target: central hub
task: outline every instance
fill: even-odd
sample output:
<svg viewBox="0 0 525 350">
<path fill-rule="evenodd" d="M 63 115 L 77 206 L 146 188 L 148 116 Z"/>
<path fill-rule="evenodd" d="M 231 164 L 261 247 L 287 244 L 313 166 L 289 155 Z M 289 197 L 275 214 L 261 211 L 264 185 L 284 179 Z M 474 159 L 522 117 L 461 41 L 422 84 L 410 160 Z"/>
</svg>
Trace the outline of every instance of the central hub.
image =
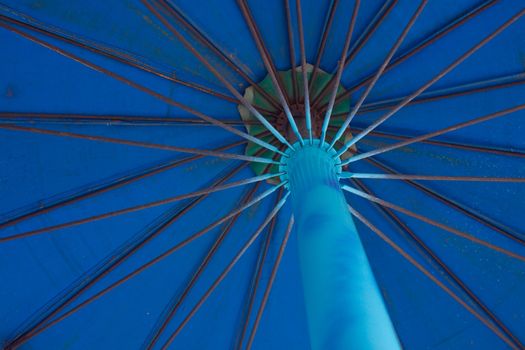
<svg viewBox="0 0 525 350">
<path fill-rule="evenodd" d="M 292 144 L 298 140 L 279 102 L 272 104 L 269 100 L 279 101 L 274 87 L 269 75 L 255 86 L 246 87 L 244 98 L 260 111 L 265 118 L 271 123 L 274 128 Z M 284 84 L 285 92 L 289 100 L 289 107 L 300 133 L 306 142 L 309 134 L 306 125 L 304 99 L 301 69 L 291 70 L 278 72 Z M 241 118 L 245 123 L 246 130 L 249 134 L 275 146 L 281 147 L 281 151 L 285 151 L 285 147 L 242 105 L 238 106 Z M 344 118 L 350 109 L 349 99 L 344 99 L 334 105 L 326 135 L 326 140 L 330 141 L 343 122 Z M 319 138 L 325 115 L 325 108 L 328 101 L 328 96 L 319 99 L 317 106 L 311 108 L 310 112 L 313 138 Z M 310 100 L 314 101 L 334 76 L 319 69 L 316 80 L 310 83 Z M 281 155 L 273 151 L 268 150 L 255 143 L 249 142 L 245 150 L 246 155 L 264 157 L 270 159 L 278 160 Z M 259 163 L 253 163 L 249 166 L 259 175 L 278 172 L 278 166 Z M 352 134 L 348 129 L 335 146 L 336 149 L 352 138 Z M 351 152 L 346 152 L 341 155 L 341 161 L 351 157 Z M 298 91 L 294 93 L 292 89 L 294 78 L 297 82 Z M 313 66 L 307 65 L 308 76 L 311 77 Z M 342 93 L 347 91 L 340 85 L 337 93 Z M 331 157 L 334 151 L 326 151 L 327 147 L 323 147 L 324 152 L 329 152 Z M 271 178 L 269 182 L 276 183 L 277 178 Z M 301 146 L 296 146 L 294 150 L 300 150 Z M 317 148 L 319 141 L 314 141 Z M 310 145 L 307 141 L 306 146 Z"/>
<path fill-rule="evenodd" d="M 285 152 L 286 156 L 281 156 L 279 171 L 284 173 L 281 177 L 281 181 L 288 181 L 287 186 L 288 188 L 308 186 L 308 183 L 316 183 L 320 181 L 331 186 L 339 186 L 338 177 L 342 170 L 340 158 L 336 154 L 336 150 L 329 148 L 326 142 L 320 147 L 320 139 L 314 139 L 311 144 L 307 138 L 302 146 L 300 142 L 297 142 L 293 145 L 294 149 L 289 149 Z"/>
</svg>

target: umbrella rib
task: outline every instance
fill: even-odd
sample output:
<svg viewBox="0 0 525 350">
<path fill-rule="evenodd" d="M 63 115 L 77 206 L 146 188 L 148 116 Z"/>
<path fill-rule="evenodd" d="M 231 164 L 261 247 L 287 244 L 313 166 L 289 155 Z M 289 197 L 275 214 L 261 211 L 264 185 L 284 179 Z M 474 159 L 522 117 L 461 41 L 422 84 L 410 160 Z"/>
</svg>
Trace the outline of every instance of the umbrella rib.
<svg viewBox="0 0 525 350">
<path fill-rule="evenodd" d="M 249 84 L 254 87 L 255 90 L 261 94 L 263 98 L 275 108 L 280 109 L 279 103 L 266 91 L 256 84 L 256 82 L 238 65 L 210 39 L 186 18 L 186 16 L 171 2 L 162 0 L 160 1 L 169 14 L 182 24 L 182 26 L 192 34 L 205 46 L 213 52 L 227 65 L 238 74 Z"/>
<path fill-rule="evenodd" d="M 478 50 L 497 36 L 512 24 L 525 14 L 525 9 L 523 9 L 506 21 L 497 29 L 477 44 L 462 55 L 433 78 L 418 89 L 413 93 L 405 98 L 390 111 L 381 117 L 364 130 L 350 140 L 337 154 L 340 155 L 357 142 L 364 137 L 371 131 L 386 121 L 407 104 L 422 93 L 429 87 L 442 78 L 468 58 Z"/>
<path fill-rule="evenodd" d="M 139 211 L 191 198 L 199 196 L 204 194 L 208 194 L 254 183 L 281 176 L 284 173 L 277 173 L 275 174 L 267 174 L 240 180 L 219 186 L 212 186 L 204 189 L 181 195 L 171 197 L 164 199 L 133 206 L 84 218 L 38 229 L 19 233 L 13 235 L 0 238 L 0 244 L 17 239 L 24 238 L 49 232 L 80 225 L 133 212 Z M 239 167 L 244 167 L 249 163 L 244 163 Z"/>
<path fill-rule="evenodd" d="M 183 45 L 193 55 L 238 99 L 240 103 L 252 113 L 278 140 L 289 147 L 293 148 L 288 142 L 254 106 L 236 90 L 236 88 L 200 53 L 196 49 L 169 21 L 168 22 L 154 5 L 150 3 L 150 0 L 141 0 L 141 2 Z M 159 3 L 164 9 L 169 8 L 165 3 Z M 276 152 L 280 152 L 279 150 L 272 146 L 272 151 Z M 263 141 L 259 140 L 257 141 L 261 142 Z"/>
<path fill-rule="evenodd" d="M 101 271 L 95 276 L 88 280 L 84 279 L 81 281 L 86 283 L 66 299 L 61 302 L 56 308 L 47 315 L 36 321 L 32 327 L 15 337 L 8 343 L 15 348 L 14 344 L 18 344 L 20 340 L 31 336 L 32 333 L 51 319 L 80 296 L 81 294 L 107 275 L 146 244 L 162 233 L 165 229 L 192 209 L 202 201 L 207 198 L 209 194 L 205 193 L 191 201 L 176 213 L 167 221 L 161 226 L 146 236 L 136 244 L 132 246 L 121 254 L 118 258 L 114 256 L 108 260 L 108 264 L 100 268 Z M 216 186 L 222 184 L 243 169 L 244 165 L 236 167 L 220 178 L 213 184 Z"/>
<path fill-rule="evenodd" d="M 380 229 L 375 226 L 353 207 L 349 206 L 350 213 L 354 216 L 391 247 L 410 263 L 451 297 L 471 314 L 484 324 L 488 328 L 493 332 L 503 341 L 513 349 L 519 350 L 512 340 L 493 324 L 479 313 L 475 309 L 469 305 L 452 290 L 448 287 L 417 261 L 407 252 L 393 241 L 385 234 Z"/>
<path fill-rule="evenodd" d="M 302 145 L 304 141 L 293 116 L 289 107 L 289 100 L 284 86 L 270 55 L 265 45 L 261 34 L 251 12 L 248 5 L 245 0 L 236 0 L 239 6 L 245 21 L 248 26 L 260 55 L 271 79 L 273 87 L 275 88 L 284 112 L 292 130 Z"/>
<path fill-rule="evenodd" d="M 188 314 L 177 328 L 170 336 L 161 348 L 163 350 L 167 349 L 177 336 L 187 324 L 217 287 L 224 279 L 244 254 L 259 236 L 260 234 L 282 207 L 285 203 L 290 193 L 288 191 L 274 208 L 255 232 L 239 251 L 213 283 Z"/>
<path fill-rule="evenodd" d="M 515 253 L 481 239 L 477 238 L 470 234 L 453 228 L 444 224 L 440 223 L 425 216 L 411 211 L 407 209 L 371 195 L 365 193 L 347 185 L 343 185 L 342 189 L 348 192 L 379 204 L 380 205 L 394 210 L 417 219 L 430 225 L 434 226 L 470 241 L 486 247 L 503 254 L 521 261 L 525 262 L 525 256 Z"/>
<path fill-rule="evenodd" d="M 318 47 L 316 55 L 316 60 L 312 72 L 309 84 L 309 92 L 311 95 L 312 91 L 313 85 L 317 77 L 318 72 L 323 54 L 325 49 L 328 37 L 329 32 L 334 20 L 335 14 L 336 9 L 339 3 L 339 0 L 331 0 L 330 6 L 327 12 L 324 26 L 323 27 L 321 39 Z"/>
<path fill-rule="evenodd" d="M 0 223 L 0 230 L 19 223 L 30 218 L 46 213 L 59 208 L 103 193 L 130 184 L 134 182 L 160 173 L 202 158 L 202 154 L 195 156 L 180 159 L 161 163 L 143 170 L 135 174 L 122 176 L 112 180 L 107 183 L 103 183 L 91 186 L 84 191 L 78 191 L 69 196 L 54 203 L 46 204 L 42 205 L 42 199 L 38 203 L 38 208 L 27 213 L 12 217 Z M 220 152 L 247 143 L 243 140 L 214 149 Z"/>
<path fill-rule="evenodd" d="M 217 157 L 217 158 L 241 160 L 252 162 L 255 162 L 271 164 L 278 164 L 278 162 L 266 158 L 250 156 L 238 154 L 219 152 L 215 151 L 181 147 L 134 141 L 98 136 L 81 134 L 68 132 L 19 126 L 15 125 L 0 124 L 0 129 L 49 135 L 63 137 L 80 139 L 85 140 L 110 143 L 147 148 L 157 149 L 176 152 L 200 155 Z"/>
<path fill-rule="evenodd" d="M 309 85 L 308 81 L 307 66 L 305 48 L 305 43 L 303 21 L 301 2 L 300 0 L 296 0 L 296 9 L 297 15 L 299 36 L 300 50 L 302 72 L 303 88 L 303 99 L 305 111 L 305 123 L 308 138 L 311 145 L 313 141 L 312 129 L 311 112 L 310 100 Z"/>
<path fill-rule="evenodd" d="M 387 18 L 388 14 L 392 11 L 398 0 L 386 0 L 382 6 L 374 17 L 367 26 L 363 32 L 352 46 L 349 51 L 348 55 L 345 60 L 345 64 L 344 67 L 346 68 L 364 46 L 379 27 L 383 21 Z"/>
<path fill-rule="evenodd" d="M 525 109 L 525 103 L 517 106 L 496 112 L 464 122 L 460 123 L 441 129 L 437 131 L 425 134 L 415 137 L 387 146 L 353 156 L 342 163 L 345 165 L 359 160 L 364 159 L 403 147 L 412 144 L 445 134 L 449 132 L 456 131 L 466 127 L 474 125 L 497 118 L 505 116 L 521 110 Z"/>
<path fill-rule="evenodd" d="M 248 303 L 247 308 L 244 314 L 244 320 L 240 336 L 237 343 L 236 348 L 237 350 L 241 350 L 244 340 L 250 319 L 251 313 L 255 302 L 255 298 L 258 290 L 260 281 L 262 274 L 263 268 L 265 264 L 267 255 L 269 250 L 270 243 L 273 236 L 274 231 L 277 217 L 274 217 L 271 222 L 263 244 L 260 250 L 257 262 L 255 267 L 255 271 L 253 279 L 249 290 L 248 299 Z M 276 199 L 276 205 L 282 197 L 282 187 Z"/>
<path fill-rule="evenodd" d="M 273 266 L 272 269 L 269 281 L 268 282 L 260 305 L 254 323 L 254 325 L 250 334 L 246 349 L 246 350 L 250 350 L 252 346 L 258 327 L 267 303 L 269 297 L 283 256 L 286 248 L 289 237 L 293 227 L 294 221 L 293 215 L 290 220 L 283 239 L 279 249 L 279 251 Z"/>
<path fill-rule="evenodd" d="M 228 220 L 238 213 L 241 212 L 259 202 L 270 195 L 286 183 L 281 183 L 264 192 L 249 202 L 234 210 L 229 213 L 208 226 L 187 238 L 141 266 L 97 293 L 77 305 L 58 317 L 35 330 L 30 334 L 24 337 L 19 338 L 14 342 L 6 347 L 6 350 L 13 349 L 20 346 L 32 338 L 36 336 L 75 313 L 82 308 L 106 294 L 135 276 L 169 256 L 176 251 L 182 248 Z"/>
<path fill-rule="evenodd" d="M 111 71 L 64 50 L 58 47 L 26 33 L 6 23 L 0 22 L 0 27 L 3 27 L 25 38 L 79 63 L 89 68 L 99 72 L 126 84 L 136 89 L 146 93 L 168 104 L 186 111 L 223 129 L 260 145 L 275 152 L 280 152 L 277 148 L 249 134 L 234 128 L 215 119 L 176 101 L 128 79 Z M 269 123 L 263 118 L 265 123 Z"/>
<path fill-rule="evenodd" d="M 455 142 L 448 142 L 444 141 L 430 140 L 426 139 L 418 142 L 434 145 L 451 148 L 466 150 L 470 151 L 494 154 L 506 156 L 517 157 L 525 157 L 525 153 L 514 150 L 506 150 L 499 148 L 490 148 L 485 146 L 473 145 L 466 144 Z M 415 136 L 408 135 L 404 135 L 397 133 L 382 130 L 380 131 L 375 130 L 368 135 L 370 135 L 382 138 L 386 138 L 400 140 L 407 140 L 412 138 Z M 351 128 L 359 131 L 364 129 L 364 128 L 354 126 Z"/>
<path fill-rule="evenodd" d="M 334 147 L 335 143 L 341 138 L 366 98 L 369 94 L 383 73 L 390 61 L 401 45 L 418 18 L 428 3 L 428 0 L 422 0 L 416 10 L 390 50 L 383 62 L 364 92 L 361 95 L 352 109 L 347 115 L 345 120 L 334 137 L 330 145 L 330 149 Z M 334 100 L 331 106 L 329 103 L 328 110 L 331 110 Z M 333 97 L 335 101 L 335 96 L 333 96 Z"/>
<path fill-rule="evenodd" d="M 433 250 L 410 229 L 406 223 L 389 208 L 382 207 L 376 203 L 371 202 L 372 206 L 388 219 L 392 220 L 395 226 L 403 232 L 411 239 L 420 250 L 422 255 L 428 258 L 433 264 L 437 264 L 440 270 L 444 272 L 468 297 L 478 308 L 482 309 L 492 322 L 498 326 L 515 344 L 519 348 L 524 348 L 520 341 L 510 330 L 482 301 L 465 283 L 459 276 L 455 274 L 447 264 L 442 260 L 438 256 Z M 362 181 L 356 179 L 352 179 L 352 182 L 362 191 L 370 195 L 375 195 Z"/>
<path fill-rule="evenodd" d="M 151 350 L 159 339 L 174 316 L 175 314 L 186 298 L 210 261 L 226 236 L 241 214 L 241 211 L 232 217 L 232 218 L 228 223 L 200 265 L 193 275 L 190 281 L 183 291 L 177 299 L 175 304 L 170 309 L 170 310 L 162 321 L 160 326 L 153 334 L 151 338 L 147 343 L 146 349 Z M 241 201 L 239 205 L 243 205 L 250 201 L 262 183 L 263 182 L 257 182 Z M 262 173 L 265 173 L 271 167 L 267 164 Z M 279 199 L 281 196 L 281 188 L 278 197 Z M 273 156 L 277 158 L 277 155 Z"/>
<path fill-rule="evenodd" d="M 343 60 L 343 72 L 353 59 L 355 57 L 377 29 L 393 8 L 397 1 L 398 0 L 386 0 L 383 5 L 352 46 L 345 54 Z M 332 76 L 313 99 L 312 108 L 318 108 L 322 101 L 327 95 L 335 77 Z M 335 101 L 336 103 L 340 101 L 338 97 Z"/>
<path fill-rule="evenodd" d="M 420 41 L 412 47 L 408 49 L 393 60 L 391 64 L 385 69 L 385 73 L 389 71 L 425 48 L 431 45 L 455 29 L 466 23 L 480 14 L 485 10 L 489 8 L 500 0 L 488 0 L 468 11 L 462 14 L 443 27 L 439 29 Z M 351 87 L 344 93 L 339 96 L 336 100 L 336 103 L 341 101 L 342 99 L 346 98 L 373 79 L 373 75 L 370 75 Z"/>
<path fill-rule="evenodd" d="M 525 183 L 525 178 L 515 177 L 488 177 L 466 176 L 445 176 L 423 175 L 392 174 L 368 173 L 356 173 L 344 172 L 339 176 L 342 178 L 372 179 L 391 180 L 404 180 L 435 181 L 448 181 L 481 182 L 494 182 L 517 183 Z"/>
<path fill-rule="evenodd" d="M 499 2 L 501 0 L 488 0 L 480 2 L 480 4 L 465 12 L 456 18 L 455 18 L 446 25 L 423 39 L 415 45 L 404 52 L 394 60 L 387 70 L 389 70 L 393 68 L 430 45 L 450 32 L 459 27 Z"/>
<path fill-rule="evenodd" d="M 292 84 L 293 101 L 296 105 L 298 102 L 298 90 L 299 88 L 297 84 L 296 71 L 297 71 L 296 64 L 296 57 L 295 50 L 294 37 L 292 25 L 292 21 L 290 7 L 290 0 L 284 0 L 285 9 L 287 25 L 287 29 L 289 46 L 290 61 L 292 73 L 291 72 Z"/>
<path fill-rule="evenodd" d="M 47 25 L 38 22 L 34 19 L 24 14 L 23 16 L 32 24 L 28 23 L 0 14 L 0 19 L 17 25 L 24 28 L 81 48 L 111 59 L 167 80 L 193 89 L 229 102 L 237 104 L 237 100 L 232 97 L 199 84 L 186 81 L 176 77 L 173 73 L 163 73 L 156 68 L 150 65 L 145 63 L 129 54 L 122 53 L 112 48 L 89 40 L 84 38 L 79 38 L 62 30 L 54 29 Z M 9 8 L 10 13 L 20 14 Z M 0 7 L 4 7 L 2 4 Z"/>
<path fill-rule="evenodd" d="M 328 104 L 323 121 L 321 132 L 320 143 L 320 147 L 324 145 L 326 137 L 326 133 L 330 122 L 330 118 L 332 114 L 335 101 L 338 91 L 340 82 L 344 67 L 345 59 L 347 55 L 354 30 L 357 17 L 359 10 L 360 4 L 360 0 L 355 0 L 354 6 L 352 15 L 347 31 L 343 47 L 340 58 L 338 62 L 338 66 L 335 78 L 330 81 L 326 86 L 328 91 L 331 86 L 332 90 L 329 100 Z M 315 106 L 315 99 L 314 104 Z"/>
<path fill-rule="evenodd" d="M 525 83 L 525 73 L 517 73 L 503 76 L 491 79 L 488 79 L 432 91 L 421 94 L 419 98 L 412 100 L 408 105 L 432 102 L 443 99 L 458 97 L 476 93 L 485 92 L 497 89 L 501 89 L 520 85 Z M 362 108 L 360 109 L 359 114 L 368 113 L 391 108 L 405 97 L 400 98 L 397 98 L 373 102 L 368 104 L 363 104 Z"/>
<path fill-rule="evenodd" d="M 147 168 L 142 171 L 132 175 L 119 177 L 106 183 L 91 186 L 85 191 L 76 192 L 69 197 L 61 199 L 57 202 L 48 204 L 42 204 L 42 200 L 38 203 L 38 208 L 29 212 L 10 218 L 0 223 L 0 230 L 41 214 L 43 214 L 53 210 L 94 196 L 132 183 L 137 181 L 160 173 L 169 170 L 196 160 L 203 159 L 203 155 L 188 157 L 158 164 L 152 167 Z M 214 149 L 217 151 L 222 151 L 245 144 L 247 141 L 243 140 Z M 268 134 L 270 132 L 263 132 L 258 135 Z"/>
<path fill-rule="evenodd" d="M 524 235 L 513 231 L 505 225 L 494 220 L 486 217 L 470 208 L 466 207 L 447 197 L 425 186 L 415 182 L 407 180 L 403 180 L 403 182 L 413 187 L 427 195 L 441 202 L 447 206 L 477 221 L 490 229 L 500 233 L 520 244 L 525 247 L 525 240 L 519 237 L 523 237 Z M 370 158 L 366 160 L 374 166 L 388 173 L 397 174 L 395 170 L 376 160 Z"/>
<path fill-rule="evenodd" d="M 237 0 L 237 3 L 240 8 L 242 14 L 255 42 L 264 64 L 272 80 L 272 82 L 279 96 L 280 102 L 283 108 L 287 107 L 290 103 L 282 80 L 278 73 L 275 65 L 271 57 L 270 53 L 265 44 L 258 26 L 254 19 L 246 0 Z"/>
<path fill-rule="evenodd" d="M 37 122 L 52 123 L 56 122 L 66 124 L 95 124 L 115 126 L 121 125 L 154 126 L 172 125 L 191 126 L 216 126 L 204 120 L 200 119 L 176 117 L 156 117 L 140 116 L 118 115 L 94 115 L 82 114 L 60 113 L 42 113 L 20 112 L 0 112 L 0 123 L 29 122 Z M 222 123 L 232 126 L 243 127 L 247 124 L 252 125 L 261 125 L 258 121 L 253 120 L 249 121 L 243 121 L 236 119 L 221 119 Z"/>
<path fill-rule="evenodd" d="M 200 277 L 224 240 L 231 230 L 241 213 L 238 213 L 230 219 L 215 242 L 214 243 L 201 263 L 182 292 L 168 305 L 169 311 L 162 319 L 159 315 L 160 326 L 153 331 L 151 338 L 144 347 L 148 350 L 154 349 L 153 348 L 168 325 Z M 253 186 L 251 190 L 244 196 L 240 203 L 241 205 L 247 203 L 253 196 L 260 186 L 261 181 Z"/>
</svg>

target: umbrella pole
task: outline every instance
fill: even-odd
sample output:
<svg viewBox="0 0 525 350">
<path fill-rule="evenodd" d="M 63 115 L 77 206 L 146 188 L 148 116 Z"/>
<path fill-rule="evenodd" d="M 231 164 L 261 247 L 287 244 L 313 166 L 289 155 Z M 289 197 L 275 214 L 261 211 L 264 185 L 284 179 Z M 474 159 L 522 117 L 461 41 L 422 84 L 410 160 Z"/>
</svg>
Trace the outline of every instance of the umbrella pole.
<svg viewBox="0 0 525 350">
<path fill-rule="evenodd" d="M 399 343 L 383 301 L 339 184 L 338 175 L 339 169 L 336 163 L 340 160 L 334 158 L 335 151 L 319 148 L 317 139 L 313 145 L 294 145 L 295 151 L 289 150 L 289 158 L 284 157 L 281 169 L 285 171 L 292 197 L 293 209 L 295 217 L 301 269 L 312 350 L 325 349 L 339 350 L 346 349 L 400 349 Z"/>
</svg>

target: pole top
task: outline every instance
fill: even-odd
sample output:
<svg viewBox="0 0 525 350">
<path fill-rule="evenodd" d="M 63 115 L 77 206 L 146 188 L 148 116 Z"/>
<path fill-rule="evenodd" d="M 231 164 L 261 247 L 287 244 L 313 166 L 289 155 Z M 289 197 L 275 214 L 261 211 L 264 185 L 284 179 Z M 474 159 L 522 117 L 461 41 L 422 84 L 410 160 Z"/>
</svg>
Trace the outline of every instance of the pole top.
<svg viewBox="0 0 525 350">
<path fill-rule="evenodd" d="M 335 149 L 329 147 L 329 143 L 325 142 L 321 145 L 321 139 L 313 139 L 312 142 L 306 140 L 303 146 L 299 141 L 293 144 L 293 149 L 289 148 L 285 151 L 286 156 L 282 156 L 280 160 L 279 171 L 284 174 L 280 176 L 281 181 L 286 183 L 286 188 L 289 189 L 289 175 L 288 173 L 291 167 L 297 167 L 299 162 L 312 162 L 317 160 L 323 160 L 326 165 L 327 160 L 329 164 L 333 164 L 334 170 L 338 178 L 342 172 L 342 162 Z"/>
</svg>

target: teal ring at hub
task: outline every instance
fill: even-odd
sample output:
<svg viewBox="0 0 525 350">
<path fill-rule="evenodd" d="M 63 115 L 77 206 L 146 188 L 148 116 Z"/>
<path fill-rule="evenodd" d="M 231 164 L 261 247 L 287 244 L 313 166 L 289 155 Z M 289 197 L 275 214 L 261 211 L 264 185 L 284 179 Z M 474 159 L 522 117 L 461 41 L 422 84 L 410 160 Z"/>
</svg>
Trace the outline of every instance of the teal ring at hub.
<svg viewBox="0 0 525 350">
<path fill-rule="evenodd" d="M 322 161 L 327 162 L 333 161 L 333 166 L 337 175 L 342 174 L 342 162 L 335 149 L 329 149 L 329 143 L 325 142 L 322 147 L 319 146 L 321 141 L 318 139 L 313 139 L 311 144 L 309 140 L 305 139 L 303 146 L 299 141 L 292 145 L 294 149 L 288 148 L 285 152 L 286 156 L 281 157 L 279 168 L 279 172 L 283 173 L 280 178 L 282 182 L 286 182 L 285 187 L 289 189 L 289 180 L 288 170 L 290 166 L 294 166 L 289 162 L 297 162 L 296 166 L 300 164 L 302 169 L 304 167 L 304 163 L 294 157 L 294 154 L 299 152 L 302 154 L 301 158 L 307 158 L 309 163 L 317 161 L 318 162 Z"/>
</svg>

